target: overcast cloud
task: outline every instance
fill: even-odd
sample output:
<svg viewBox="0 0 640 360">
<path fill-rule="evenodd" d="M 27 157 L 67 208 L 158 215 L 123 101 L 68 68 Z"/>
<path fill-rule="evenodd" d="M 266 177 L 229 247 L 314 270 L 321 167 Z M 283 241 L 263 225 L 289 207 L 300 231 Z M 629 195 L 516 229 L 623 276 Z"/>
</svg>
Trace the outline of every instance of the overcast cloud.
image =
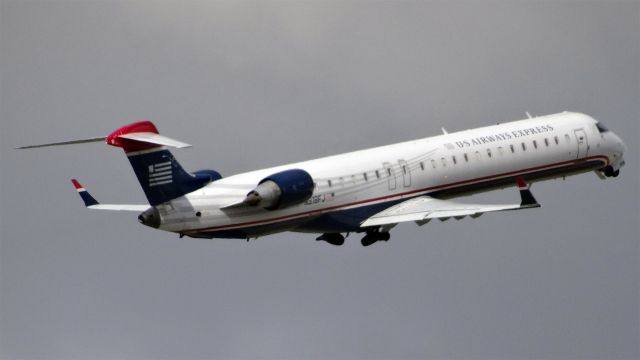
<svg viewBox="0 0 640 360">
<path fill-rule="evenodd" d="M 442 2 L 262 1 L 256 2 L 0 1 L 0 358 L 310 358 L 639 359 L 640 317 L 638 124 L 640 119 L 640 2 Z M 567 110 L 587 112 L 621 135 L 628 145 L 627 164 L 618 178 L 601 181 L 593 173 L 534 185 L 533 191 L 543 208 L 426 225 L 403 224 L 392 231 L 392 240 L 363 249 L 353 233 L 342 248 L 316 242 L 311 234 L 278 234 L 253 241 L 185 239 L 138 225 L 136 215 L 85 210 L 68 179 L 76 176 L 101 202 L 142 204 L 146 200 L 122 151 L 99 144 L 34 151 L 12 151 L 13 146 L 103 135 L 128 122 L 151 118 L 165 135 L 196 145 L 173 153 L 188 170 L 211 168 L 227 174 L 438 134 L 441 127 L 453 131 L 507 121 Z M 518 199 L 514 188 L 478 196 L 472 200 L 495 202 Z"/>
</svg>

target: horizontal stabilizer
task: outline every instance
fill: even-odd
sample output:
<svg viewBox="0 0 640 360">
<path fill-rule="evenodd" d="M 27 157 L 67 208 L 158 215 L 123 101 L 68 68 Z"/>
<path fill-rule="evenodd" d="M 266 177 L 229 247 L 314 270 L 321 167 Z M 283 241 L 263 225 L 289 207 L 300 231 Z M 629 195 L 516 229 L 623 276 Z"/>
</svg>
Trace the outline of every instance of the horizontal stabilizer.
<svg viewBox="0 0 640 360">
<path fill-rule="evenodd" d="M 96 142 L 104 142 L 107 138 L 103 136 L 104 137 L 96 137 L 84 139 L 74 140 L 61 142 L 33 145 L 17 147 L 14 149 L 24 149 L 37 148 L 55 146 L 67 145 L 87 143 Z"/>
<path fill-rule="evenodd" d="M 165 146 L 177 148 L 182 148 L 191 147 L 191 145 L 159 134 L 154 124 L 149 121 L 141 121 L 126 125 L 106 136 L 50 143 L 16 147 L 16 149 L 25 149 L 46 147 L 55 146 L 81 144 L 95 142 L 104 142 L 110 145 L 125 148 L 125 151 L 130 150 L 135 150 L 139 148 L 145 148 L 157 146 Z"/>
<path fill-rule="evenodd" d="M 101 204 L 79 183 L 76 179 L 72 179 L 71 181 L 81 197 L 86 207 L 90 209 L 104 210 L 127 211 L 135 211 L 137 212 L 146 210 L 151 206 L 147 205 L 115 204 Z"/>
<path fill-rule="evenodd" d="M 124 134 L 116 136 L 119 138 L 123 138 L 140 142 L 153 144 L 172 147 L 177 148 L 182 148 L 191 147 L 192 145 L 164 136 L 151 132 L 136 132 L 132 133 Z"/>
</svg>

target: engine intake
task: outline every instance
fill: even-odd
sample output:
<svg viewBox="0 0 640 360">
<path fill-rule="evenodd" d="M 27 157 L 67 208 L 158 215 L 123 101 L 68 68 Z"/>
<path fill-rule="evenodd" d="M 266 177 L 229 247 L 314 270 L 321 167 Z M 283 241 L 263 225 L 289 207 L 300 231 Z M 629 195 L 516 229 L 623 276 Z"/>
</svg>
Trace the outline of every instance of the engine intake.
<svg viewBox="0 0 640 360">
<path fill-rule="evenodd" d="M 312 177 L 306 171 L 299 169 L 292 169 L 273 174 L 261 180 L 256 188 L 248 193 L 243 203 L 250 206 L 260 206 L 268 210 L 275 210 L 303 202 L 310 198 L 313 192 L 315 186 Z"/>
</svg>

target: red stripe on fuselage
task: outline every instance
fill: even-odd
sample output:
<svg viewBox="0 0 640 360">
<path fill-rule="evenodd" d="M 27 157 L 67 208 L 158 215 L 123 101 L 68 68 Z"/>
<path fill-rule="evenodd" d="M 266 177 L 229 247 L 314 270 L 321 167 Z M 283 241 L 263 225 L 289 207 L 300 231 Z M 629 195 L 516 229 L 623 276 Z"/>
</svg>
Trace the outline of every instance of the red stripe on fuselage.
<svg viewBox="0 0 640 360">
<path fill-rule="evenodd" d="M 251 225 L 266 224 L 276 222 L 287 219 L 292 219 L 312 215 L 320 215 L 329 211 L 377 201 L 384 200 L 425 192 L 475 183 L 486 180 L 506 177 L 516 175 L 525 175 L 534 171 L 544 169 L 558 167 L 568 164 L 573 164 L 595 159 L 604 159 L 605 166 L 609 164 L 609 160 L 606 156 L 598 155 L 575 160 L 566 161 L 524 169 L 466 180 L 430 187 L 368 199 L 330 207 L 293 214 L 276 217 L 267 219 L 250 221 L 246 222 L 184 231 L 185 234 L 205 232 L 243 227 Z"/>
</svg>

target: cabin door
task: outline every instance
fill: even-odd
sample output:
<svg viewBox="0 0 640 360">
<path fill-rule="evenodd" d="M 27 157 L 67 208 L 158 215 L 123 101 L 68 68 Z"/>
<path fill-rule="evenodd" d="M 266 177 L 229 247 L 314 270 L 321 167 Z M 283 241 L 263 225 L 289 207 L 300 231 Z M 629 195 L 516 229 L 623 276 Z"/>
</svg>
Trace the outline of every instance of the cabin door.
<svg viewBox="0 0 640 360">
<path fill-rule="evenodd" d="M 383 163 L 385 174 L 383 175 L 387 176 L 388 180 L 388 189 L 391 190 L 395 190 L 396 188 L 396 181 L 395 174 L 393 168 L 390 163 Z"/>
<path fill-rule="evenodd" d="M 588 150 L 588 142 L 586 134 L 584 130 L 582 129 L 577 129 L 573 131 L 577 142 L 577 158 L 579 159 L 587 156 Z"/>
<path fill-rule="evenodd" d="M 399 160 L 400 170 L 402 174 L 403 180 L 403 187 L 407 187 L 411 186 L 411 174 L 410 169 L 406 161 L 404 160 Z"/>
</svg>

